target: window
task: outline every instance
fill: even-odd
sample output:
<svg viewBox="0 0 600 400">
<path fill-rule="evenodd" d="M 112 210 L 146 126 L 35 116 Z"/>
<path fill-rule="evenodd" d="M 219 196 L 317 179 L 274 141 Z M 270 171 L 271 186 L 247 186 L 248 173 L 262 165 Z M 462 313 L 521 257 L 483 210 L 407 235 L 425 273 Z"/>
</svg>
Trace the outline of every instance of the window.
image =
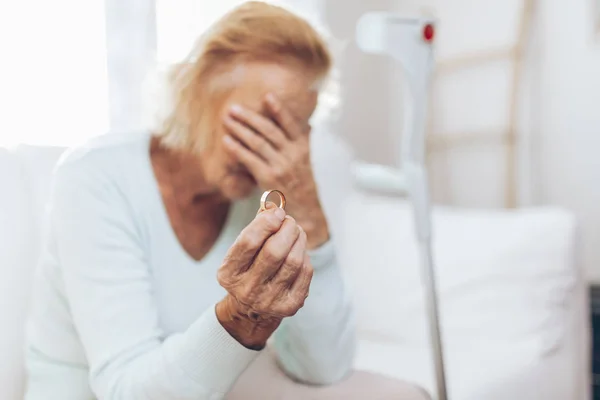
<svg viewBox="0 0 600 400">
<path fill-rule="evenodd" d="M 9 146 L 21 143 L 40 145 L 69 145 L 106 131 L 109 125 L 105 42 L 104 1 L 92 2 L 73 0 L 0 1 L 0 47 L 2 51 L 2 66 L 0 76 L 0 103 L 2 107 L 0 114 L 0 146 Z"/>
<path fill-rule="evenodd" d="M 179 61 L 187 55 L 198 36 L 214 22 L 231 9 L 245 2 L 244 0 L 156 0 L 157 30 L 157 59 L 160 64 L 168 64 Z M 266 2 L 279 4 L 293 8 L 296 12 L 300 12 L 304 17 L 319 23 L 323 8 L 322 0 L 261 0 Z"/>
<path fill-rule="evenodd" d="M 156 0 L 157 30 L 157 59 L 160 64 L 170 64 L 181 60 L 187 55 L 198 36 L 214 22 L 232 8 L 245 2 L 241 0 Z"/>
<path fill-rule="evenodd" d="M 179 61 L 186 56 L 191 49 L 193 44 L 200 34 L 229 10 L 247 1 L 248 0 L 156 0 L 157 30 L 157 59 L 160 64 L 168 64 Z M 324 5 L 322 0 L 260 0 L 265 2 L 278 4 L 289 8 L 298 13 L 309 21 L 320 25 Z"/>
</svg>

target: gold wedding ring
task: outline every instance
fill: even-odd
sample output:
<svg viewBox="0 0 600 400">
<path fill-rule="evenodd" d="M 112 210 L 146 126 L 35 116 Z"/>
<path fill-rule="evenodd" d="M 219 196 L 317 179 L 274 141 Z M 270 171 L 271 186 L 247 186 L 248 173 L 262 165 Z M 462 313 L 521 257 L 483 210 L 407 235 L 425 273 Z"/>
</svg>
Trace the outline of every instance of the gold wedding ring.
<svg viewBox="0 0 600 400">
<path fill-rule="evenodd" d="M 277 190 L 269 190 L 264 192 L 261 198 L 260 203 L 260 211 L 265 211 L 266 209 L 266 203 L 268 198 L 272 193 L 276 193 L 279 197 L 280 201 L 278 207 L 284 209 L 286 204 L 286 199 L 284 195 L 281 191 Z"/>
</svg>

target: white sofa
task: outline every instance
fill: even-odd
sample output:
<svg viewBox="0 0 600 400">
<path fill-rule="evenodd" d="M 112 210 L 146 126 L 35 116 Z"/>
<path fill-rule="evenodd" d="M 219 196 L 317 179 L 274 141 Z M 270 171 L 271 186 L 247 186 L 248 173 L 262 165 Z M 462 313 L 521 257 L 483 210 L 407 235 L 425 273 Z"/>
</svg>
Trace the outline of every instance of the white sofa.
<svg viewBox="0 0 600 400">
<path fill-rule="evenodd" d="M 576 228 L 572 214 L 552 207 L 513 211 L 465 210 L 437 207 L 434 213 L 434 251 L 437 268 L 439 298 L 450 398 L 461 400 L 590 400 L 589 366 L 590 350 L 589 341 L 587 289 L 577 263 Z M 343 259 L 353 283 L 359 313 L 361 345 L 356 365 L 361 369 L 411 381 L 435 393 L 433 370 L 422 285 L 420 281 L 418 250 L 413 238 L 411 213 L 408 205 L 398 200 L 356 193 L 346 205 L 347 216 L 355 216 L 345 230 Z"/>
<path fill-rule="evenodd" d="M 23 375 L 23 345 L 24 323 L 28 306 L 32 276 L 40 250 L 42 234 L 40 227 L 43 216 L 43 205 L 48 195 L 52 167 L 64 149 L 56 148 L 22 147 L 10 150 L 0 148 L 0 354 L 0 399 L 13 400 L 22 399 Z"/>
<path fill-rule="evenodd" d="M 450 394 L 453 400 L 536 400 L 589 400 L 588 362 L 589 358 L 586 291 L 576 258 L 576 228 L 573 217 L 565 211 L 553 208 L 525 210 L 515 212 L 463 210 L 437 207 L 434 216 L 435 245 Z M 334 153 L 321 144 L 315 151 L 316 169 L 327 211 L 332 221 L 340 255 L 355 296 L 359 319 L 360 346 L 355 368 L 414 382 L 435 394 L 416 248 L 412 236 L 410 210 L 401 200 L 356 192 L 352 189 L 347 172 L 348 153 Z M 22 365 L 23 325 L 28 305 L 30 280 L 40 246 L 40 225 L 51 179 L 51 170 L 62 149 L 23 147 L 11 151 L 0 150 L 0 336 L 0 399 L 8 400 L 22 399 L 23 372 Z M 330 165 L 331 158 L 341 162 Z"/>
</svg>

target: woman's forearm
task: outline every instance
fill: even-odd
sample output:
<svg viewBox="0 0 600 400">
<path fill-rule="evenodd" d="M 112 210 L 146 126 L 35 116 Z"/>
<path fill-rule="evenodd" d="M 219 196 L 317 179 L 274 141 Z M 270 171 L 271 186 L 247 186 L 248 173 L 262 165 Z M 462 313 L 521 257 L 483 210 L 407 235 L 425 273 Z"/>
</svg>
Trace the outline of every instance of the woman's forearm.
<svg viewBox="0 0 600 400">
<path fill-rule="evenodd" d="M 344 280 L 336 261 L 333 245 L 331 241 L 310 254 L 315 270 L 309 296 L 304 306 L 294 317 L 284 319 L 274 337 L 274 345 L 282 368 L 295 379 L 308 384 L 323 385 L 334 383 L 344 378 L 352 368 L 356 345 L 354 312 Z"/>
<path fill-rule="evenodd" d="M 94 391 L 102 398 L 113 400 L 157 400 L 178 399 L 217 400 L 222 398 L 259 353 L 245 348 L 241 345 L 224 330 L 216 318 L 214 308 L 211 308 L 184 333 L 174 335 L 168 338 L 159 346 L 149 343 L 145 348 L 129 349 L 126 354 L 115 355 L 103 366 L 99 365 L 91 371 L 91 380 Z"/>
</svg>

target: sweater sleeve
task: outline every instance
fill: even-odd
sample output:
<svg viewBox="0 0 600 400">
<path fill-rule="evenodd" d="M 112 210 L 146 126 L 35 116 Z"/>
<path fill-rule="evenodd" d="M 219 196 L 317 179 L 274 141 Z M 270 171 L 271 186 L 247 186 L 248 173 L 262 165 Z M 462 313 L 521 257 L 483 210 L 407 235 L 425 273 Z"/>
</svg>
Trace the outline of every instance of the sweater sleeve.
<svg viewBox="0 0 600 400">
<path fill-rule="evenodd" d="M 157 309 L 154 301 L 150 270 L 134 209 L 118 186 L 102 168 L 87 167 L 76 164 L 59 167 L 56 173 L 52 198 L 51 221 L 59 261 L 62 271 L 67 299 L 74 323 L 89 362 L 91 387 L 97 398 L 105 400 L 167 400 L 171 399 L 220 400 L 259 353 L 242 346 L 226 332 L 218 321 L 213 306 L 200 316 L 186 331 L 167 337 L 160 328 Z"/>
<path fill-rule="evenodd" d="M 282 369 L 295 380 L 311 385 L 326 385 L 335 383 L 345 378 L 350 371 L 354 360 L 356 341 L 355 316 L 343 275 L 337 263 L 333 242 L 331 240 L 319 248 L 309 253 L 314 269 L 309 295 L 304 305 L 295 316 L 285 319 L 275 334 L 273 342 Z"/>
</svg>

